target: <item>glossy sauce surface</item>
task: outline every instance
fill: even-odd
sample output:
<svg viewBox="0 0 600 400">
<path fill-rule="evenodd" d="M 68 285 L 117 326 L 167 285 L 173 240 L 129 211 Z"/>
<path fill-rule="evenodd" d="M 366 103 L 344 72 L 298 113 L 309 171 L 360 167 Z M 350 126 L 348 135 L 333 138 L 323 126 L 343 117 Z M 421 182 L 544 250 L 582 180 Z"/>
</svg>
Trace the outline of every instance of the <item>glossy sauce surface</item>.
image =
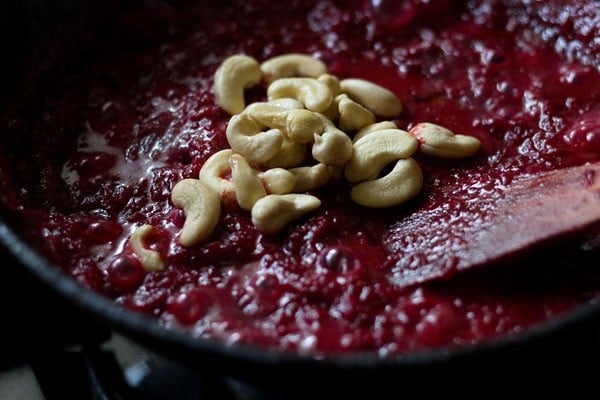
<svg viewBox="0 0 600 400">
<path fill-rule="evenodd" d="M 4 207 L 19 230 L 47 256 L 80 283 L 111 298 L 124 307 L 155 316 L 165 326 L 234 343 L 239 341 L 312 354 L 372 350 L 386 354 L 447 345 L 465 345 L 517 333 L 600 295 L 600 277 L 594 270 L 600 244 L 592 235 L 586 243 L 571 243 L 504 264 L 461 275 L 454 271 L 460 249 L 470 245 L 463 239 L 485 224 L 502 189 L 516 177 L 600 160 L 600 4 L 582 1 L 551 1 L 544 5 L 507 1 L 414 1 L 402 9 L 390 11 L 361 1 L 281 1 L 225 2 L 221 5 L 168 7 L 149 22 L 136 12 L 122 17 L 125 24 L 140 27 L 143 40 L 131 43 L 116 34 L 98 42 L 98 53 L 42 95 L 40 111 L 34 118 L 11 116 L 6 155 L 0 156 L 0 169 L 5 181 Z M 227 147 L 225 129 L 229 116 L 215 104 L 211 77 L 221 61 L 232 54 L 246 53 L 260 60 L 290 52 L 310 53 L 323 60 L 336 76 L 366 78 L 395 91 L 405 106 L 396 123 L 405 129 L 425 120 L 480 138 L 483 150 L 473 159 L 462 161 L 417 157 L 426 177 L 423 193 L 406 205 L 374 211 L 354 205 L 349 198 L 349 185 L 341 181 L 317 192 L 323 206 L 275 236 L 262 235 L 253 227 L 248 213 L 233 206 L 226 208 L 215 232 L 206 243 L 187 250 L 176 242 L 185 217 L 170 201 L 171 187 L 183 178 L 194 177 L 210 154 Z M 134 228 L 148 222 L 159 230 L 150 247 L 160 252 L 168 268 L 161 272 L 145 272 L 126 243 Z M 406 276 L 426 276 L 430 270 L 443 270 L 448 279 L 426 285 L 404 286 Z M 263 87 L 248 92 L 249 101 L 264 98 Z"/>
</svg>

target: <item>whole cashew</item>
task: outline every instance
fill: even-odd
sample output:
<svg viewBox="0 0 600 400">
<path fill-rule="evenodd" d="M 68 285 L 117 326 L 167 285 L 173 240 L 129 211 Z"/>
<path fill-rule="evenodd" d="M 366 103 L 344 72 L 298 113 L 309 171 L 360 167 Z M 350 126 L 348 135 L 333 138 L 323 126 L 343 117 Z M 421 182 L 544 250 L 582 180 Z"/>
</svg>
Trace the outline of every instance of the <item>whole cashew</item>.
<svg viewBox="0 0 600 400">
<path fill-rule="evenodd" d="M 339 118 L 338 122 L 339 128 L 345 132 L 353 132 L 358 130 L 375 122 L 375 117 L 373 113 L 358 103 L 352 100 L 345 94 L 341 94 L 335 98 L 335 102 L 338 104 Z"/>
<path fill-rule="evenodd" d="M 193 179 L 184 179 L 176 184 L 172 191 L 171 198 L 174 205 L 184 210 L 186 218 L 179 240 L 180 244 L 185 247 L 191 247 L 207 239 L 213 232 L 219 219 L 221 206 L 219 195 L 210 187 L 199 180 Z"/>
<path fill-rule="evenodd" d="M 317 113 L 307 110 L 293 110 L 288 113 L 286 121 L 286 132 L 289 139 L 296 143 L 308 143 L 314 141 L 314 134 L 321 134 L 324 129 L 324 125 L 320 117 Z"/>
<path fill-rule="evenodd" d="M 321 202 L 317 197 L 304 194 L 287 194 L 283 195 L 268 195 L 257 201 L 251 211 L 252 221 L 258 230 L 264 233 L 270 234 L 274 234 L 280 231 L 292 221 L 312 211 L 320 206 Z"/>
<path fill-rule="evenodd" d="M 274 128 L 284 130 L 286 126 L 286 121 L 288 113 L 293 111 L 287 108 L 275 105 L 269 102 L 256 102 L 247 106 L 245 113 L 250 116 L 253 120 L 262 125 L 270 128 Z"/>
<path fill-rule="evenodd" d="M 224 110 L 231 114 L 237 114 L 243 111 L 245 107 L 244 90 L 259 83 L 261 79 L 261 75 L 260 66 L 254 58 L 242 55 L 235 55 L 226 59 L 217 70 L 214 77 L 214 91 L 217 102 Z"/>
<path fill-rule="evenodd" d="M 242 209 L 251 210 L 256 201 L 266 195 L 266 191 L 261 181 L 258 176 L 258 171 L 255 170 L 250 166 L 245 158 L 239 154 L 233 154 L 229 161 L 232 173 L 232 177 L 236 188 L 236 196 L 238 203 Z"/>
<path fill-rule="evenodd" d="M 292 54 L 283 55 L 277 56 L 263 62 L 260 66 L 263 75 L 268 85 L 277 79 L 298 76 L 315 78 L 327 72 L 327 67 L 323 62 L 307 55 L 301 54 Z"/>
<path fill-rule="evenodd" d="M 394 122 L 390 121 L 383 121 L 375 123 L 366 126 L 361 129 L 354 135 L 353 139 L 353 143 L 354 143 L 363 137 L 369 134 L 380 130 L 389 129 L 398 129 L 398 126 Z"/>
<path fill-rule="evenodd" d="M 331 91 L 331 95 L 332 95 L 334 99 L 329 106 L 322 114 L 332 121 L 337 120 L 340 115 L 340 111 L 338 108 L 338 103 L 334 100 L 338 96 L 342 93 L 342 88 L 340 85 L 340 80 L 335 75 L 327 74 L 322 75 L 317 79 L 327 85 Z"/>
<path fill-rule="evenodd" d="M 284 136 L 283 142 L 279 150 L 274 157 L 260 164 L 264 167 L 269 168 L 291 168 L 300 166 L 306 160 L 307 146 L 308 145 L 300 143 L 296 143 Z"/>
<path fill-rule="evenodd" d="M 332 95 L 334 98 L 340 94 L 342 93 L 341 85 L 339 80 L 336 76 L 329 74 L 323 74 L 318 77 L 319 81 L 327 85 L 331 91 Z"/>
<path fill-rule="evenodd" d="M 328 166 L 322 162 L 313 166 L 300 167 L 291 169 L 288 171 L 296 177 L 297 181 L 295 186 L 292 191 L 297 193 L 312 190 L 324 186 L 329 182 L 330 174 Z"/>
<path fill-rule="evenodd" d="M 459 134 L 455 134 L 446 128 L 432 123 L 418 123 L 409 132 L 421 142 L 420 148 L 424 153 L 435 156 L 447 158 L 459 158 L 471 156 L 477 152 L 480 147 L 480 141 L 474 137 Z"/>
<path fill-rule="evenodd" d="M 291 110 L 296 109 L 304 109 L 304 105 L 299 101 L 295 99 L 291 98 L 287 98 L 283 98 L 275 99 L 267 102 L 267 104 L 284 108 Z"/>
<path fill-rule="evenodd" d="M 350 158 L 352 154 L 352 143 L 349 137 L 343 132 L 337 129 L 333 130 L 327 130 L 321 135 L 314 135 L 314 143 L 312 147 L 312 154 L 314 159 L 325 164 L 339 166 L 344 165 Z"/>
<path fill-rule="evenodd" d="M 231 203 L 236 200 L 236 195 L 235 184 L 230 180 L 223 177 L 227 176 L 231 172 L 229 160 L 233 152 L 231 149 L 224 149 L 210 156 L 205 162 L 201 168 L 199 174 L 199 180 L 216 192 L 222 201 L 226 203 Z"/>
<path fill-rule="evenodd" d="M 154 227 L 148 224 L 137 227 L 133 232 L 129 242 L 134 253 L 140 258 L 140 262 L 144 270 L 149 271 L 159 271 L 164 270 L 165 266 L 162 260 L 160 253 L 145 246 L 145 241 L 151 237 L 154 233 Z"/>
<path fill-rule="evenodd" d="M 321 135 L 314 135 L 314 142 L 312 148 L 312 155 L 314 159 L 327 165 L 340 166 L 345 164 L 350 158 L 353 151 L 352 142 L 348 135 L 339 129 L 329 120 L 325 117 L 321 115 L 324 127 L 324 133 Z"/>
<path fill-rule="evenodd" d="M 272 168 L 265 171 L 259 172 L 258 176 L 261 180 L 268 194 L 286 194 L 291 193 L 294 189 L 298 180 L 298 178 L 292 172 L 282 168 Z"/>
<path fill-rule="evenodd" d="M 269 101 L 275 100 L 281 98 L 293 98 L 299 100 L 309 110 L 321 113 L 328 109 L 332 102 L 333 98 L 331 91 L 327 85 L 313 78 L 283 78 L 275 81 L 268 87 L 267 94 Z"/>
<path fill-rule="evenodd" d="M 353 152 L 351 157 L 345 167 L 345 175 L 348 181 L 352 182 L 356 182 L 370 179 L 374 179 L 387 164 L 393 161 L 411 156 L 418 149 L 418 141 L 407 132 L 397 129 L 388 129 L 374 132 L 361 138 L 353 144 Z"/>
<path fill-rule="evenodd" d="M 402 104 L 396 95 L 387 89 L 372 82 L 360 79 L 343 79 L 340 83 L 343 92 L 347 94 L 351 98 L 365 107 L 377 115 L 388 118 L 396 116 L 400 114 L 402 110 Z"/>
<path fill-rule="evenodd" d="M 390 173 L 381 178 L 362 182 L 353 187 L 350 194 L 352 199 L 358 204 L 373 208 L 380 208 L 398 205 L 408 200 L 416 195 L 421 189 L 423 181 L 423 175 L 421 170 L 417 163 L 411 158 L 405 158 L 397 161 L 396 165 Z"/>
<path fill-rule="evenodd" d="M 268 102 L 257 102 L 249 105 L 245 111 L 252 119 L 261 124 L 270 128 L 279 129 L 285 132 L 290 139 L 297 143 L 306 143 L 312 141 L 314 133 L 320 134 L 323 130 L 323 125 L 319 116 L 315 113 L 311 111 L 303 109 L 290 109 L 274 105 Z"/>
<path fill-rule="evenodd" d="M 229 122 L 226 132 L 227 139 L 233 151 L 243 155 L 247 159 L 252 162 L 258 163 L 266 161 L 275 156 L 281 147 L 284 137 L 282 131 L 278 129 L 271 129 L 266 131 L 262 131 L 263 127 L 246 113 L 242 113 L 232 117 Z"/>
<path fill-rule="evenodd" d="M 318 80 L 324 83 L 329 87 L 331 92 L 334 99 L 328 108 L 322 114 L 332 121 L 337 120 L 339 116 L 338 104 L 335 99 L 341 92 L 341 88 L 339 79 L 335 75 L 325 74 L 319 77 Z"/>
</svg>

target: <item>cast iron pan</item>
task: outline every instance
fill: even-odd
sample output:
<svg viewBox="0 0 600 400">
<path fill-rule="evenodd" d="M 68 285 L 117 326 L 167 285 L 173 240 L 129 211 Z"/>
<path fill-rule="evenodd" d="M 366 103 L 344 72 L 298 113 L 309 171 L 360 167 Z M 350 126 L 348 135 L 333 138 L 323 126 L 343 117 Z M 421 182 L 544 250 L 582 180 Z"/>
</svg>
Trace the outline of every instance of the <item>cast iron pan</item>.
<svg viewBox="0 0 600 400">
<path fill-rule="evenodd" d="M 15 259 L 17 263 L 65 299 L 74 308 L 84 312 L 101 325 L 123 334 L 151 349 L 197 369 L 203 373 L 227 375 L 295 398 L 329 392 L 339 395 L 361 391 L 372 394 L 396 396 L 403 394 L 428 392 L 443 387 L 445 391 L 455 390 L 465 394 L 493 385 L 500 391 L 513 389 L 509 382 L 523 382 L 523 377 L 534 386 L 551 387 L 567 380 L 579 380 L 592 369 L 597 371 L 600 305 L 595 303 L 584 306 L 520 335 L 465 348 L 432 350 L 381 359 L 373 354 L 354 354 L 315 358 L 244 345 L 230 346 L 218 341 L 195 339 L 183 333 L 167 330 L 151 319 L 117 306 L 107 299 L 78 285 L 24 242 L 0 213 L 0 243 Z M 66 1 L 15 1 L 0 2 L 4 45 L 11 61 L 8 73 L 3 76 L 2 87 L 7 88 L 0 99 L 0 106 L 9 106 L 18 82 L 26 77 L 26 61 L 31 47 L 59 24 L 71 23 L 84 24 L 90 16 L 107 16 L 119 1 L 104 2 Z M 153 7 L 154 1 L 128 2 L 128 7 Z M 324 387 L 315 392 L 321 383 Z"/>
</svg>

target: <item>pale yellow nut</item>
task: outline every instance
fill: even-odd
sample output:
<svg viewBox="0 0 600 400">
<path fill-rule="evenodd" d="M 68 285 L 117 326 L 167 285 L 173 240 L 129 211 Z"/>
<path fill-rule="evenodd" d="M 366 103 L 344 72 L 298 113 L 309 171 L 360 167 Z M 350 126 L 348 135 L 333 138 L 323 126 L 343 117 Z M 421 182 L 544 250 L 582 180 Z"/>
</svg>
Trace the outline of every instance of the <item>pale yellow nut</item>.
<svg viewBox="0 0 600 400">
<path fill-rule="evenodd" d="M 229 160 L 232 173 L 232 177 L 236 190 L 236 196 L 238 203 L 242 209 L 251 210 L 256 201 L 267 194 L 262 182 L 258 176 L 258 171 L 255 170 L 250 166 L 245 158 L 239 154 L 233 154 Z"/>
<path fill-rule="evenodd" d="M 219 195 L 210 187 L 199 180 L 193 179 L 184 179 L 176 184 L 172 191 L 171 197 L 172 201 L 175 206 L 183 209 L 186 217 L 179 239 L 179 243 L 185 247 L 190 247 L 200 243 L 207 239 L 213 232 L 219 219 L 221 206 Z"/>
<path fill-rule="evenodd" d="M 215 73 L 214 80 L 214 91 L 217 102 L 224 110 L 231 114 L 237 114 L 243 111 L 245 107 L 244 90 L 259 83 L 262 76 L 259 63 L 253 58 L 245 55 L 235 55 L 226 59 L 220 66 Z"/>
<path fill-rule="evenodd" d="M 292 110 L 287 114 L 286 125 L 286 133 L 289 139 L 296 143 L 308 143 L 313 141 L 315 134 L 321 134 L 324 129 L 324 125 L 320 117 L 317 113 L 307 110 Z"/>
<path fill-rule="evenodd" d="M 331 105 L 333 98 L 331 91 L 327 85 L 313 78 L 283 78 L 275 81 L 268 87 L 267 94 L 269 101 L 275 100 L 281 98 L 293 98 L 299 101 L 309 110 L 317 112 L 324 112 Z"/>
<path fill-rule="evenodd" d="M 323 62 L 308 55 L 292 53 L 273 57 L 263 62 L 260 66 L 263 76 L 268 84 L 280 78 L 295 77 L 295 76 L 316 78 L 321 75 L 327 73 L 327 67 Z"/>
<path fill-rule="evenodd" d="M 423 175 L 421 170 L 415 160 L 411 158 L 398 160 L 392 171 L 383 177 L 373 180 L 365 181 L 358 184 L 353 187 L 350 194 L 353 201 L 360 205 L 373 208 L 380 208 L 398 205 L 412 198 L 421 190 L 423 182 Z"/>
<path fill-rule="evenodd" d="M 313 145 L 311 149 L 312 155 L 315 160 L 330 166 L 342 166 L 350 159 L 352 152 L 352 142 L 346 133 L 338 129 L 333 122 L 320 113 L 319 115 L 324 125 L 324 133 L 321 135 L 314 135 Z"/>
<path fill-rule="evenodd" d="M 387 118 L 394 117 L 400 114 L 402 110 L 402 103 L 394 93 L 383 87 L 372 82 L 360 79 L 343 79 L 340 83 L 343 93 L 345 93 L 351 98 L 371 111 L 376 115 Z"/>
<path fill-rule="evenodd" d="M 257 102 L 249 105 L 244 112 L 260 125 L 275 129 L 279 129 L 286 134 L 288 138 L 297 143 L 306 143 L 311 141 L 315 133 L 320 134 L 323 130 L 323 125 L 320 118 L 317 113 L 304 109 L 290 109 L 275 105 L 269 102 Z"/>
<path fill-rule="evenodd" d="M 356 182 L 376 178 L 384 167 L 391 162 L 400 159 L 409 157 L 418 149 L 418 141 L 406 131 L 395 129 L 387 129 L 374 132 L 365 136 L 353 144 L 353 152 L 351 158 L 345 166 L 344 172 L 347 180 L 351 182 Z"/>
<path fill-rule="evenodd" d="M 380 130 L 389 129 L 398 129 L 398 126 L 394 122 L 390 121 L 383 121 L 371 124 L 364 127 L 357 132 L 352 139 L 354 143 L 363 137 L 369 134 Z"/>
<path fill-rule="evenodd" d="M 231 172 L 229 160 L 233 152 L 231 149 L 224 149 L 210 156 L 205 162 L 201 168 L 199 174 L 199 180 L 215 191 L 223 202 L 230 204 L 236 200 L 235 186 L 233 182 L 226 178 Z"/>
<path fill-rule="evenodd" d="M 283 130 L 286 128 L 287 114 L 293 110 L 273 104 L 269 102 L 257 102 L 248 105 L 244 112 L 259 124 L 269 128 L 273 128 Z"/>
<path fill-rule="evenodd" d="M 316 209 L 321 205 L 321 201 L 315 196 L 303 194 L 286 194 L 284 195 L 268 195 L 257 201 L 251 211 L 252 221 L 256 228 L 263 233 L 274 234 L 279 232 L 291 222 Z"/>
<path fill-rule="evenodd" d="M 282 168 L 272 168 L 258 173 L 258 176 L 261 180 L 268 194 L 287 194 L 292 192 L 296 185 L 298 178 L 291 172 Z"/>
<path fill-rule="evenodd" d="M 233 151 L 243 155 L 247 159 L 251 162 L 256 163 L 264 162 L 275 156 L 281 147 L 284 137 L 283 131 L 276 129 L 271 129 L 263 131 L 263 126 L 257 122 L 246 113 L 242 113 L 232 117 L 230 120 L 226 130 L 227 139 Z"/>
<path fill-rule="evenodd" d="M 279 150 L 275 156 L 265 162 L 261 163 L 261 166 L 268 168 L 290 168 L 297 167 L 303 164 L 306 158 L 307 150 L 307 145 L 302 143 L 296 143 L 286 137 L 285 137 Z"/>
<path fill-rule="evenodd" d="M 334 98 L 340 94 L 342 93 L 341 85 L 339 80 L 336 76 L 329 74 L 323 74 L 318 77 L 318 80 L 323 83 L 327 85 L 331 91 L 332 95 Z"/>
<path fill-rule="evenodd" d="M 296 177 L 297 181 L 295 186 L 292 191 L 297 193 L 299 192 L 303 192 L 319 188 L 327 184 L 330 179 L 330 174 L 328 166 L 322 162 L 313 166 L 300 167 L 291 169 L 288 171 Z"/>
<path fill-rule="evenodd" d="M 299 101 L 295 99 L 291 98 L 278 98 L 280 99 L 276 99 L 266 102 L 269 104 L 291 110 L 296 109 L 304 109 L 304 105 Z"/>
<path fill-rule="evenodd" d="M 315 135 L 312 150 L 312 155 L 314 159 L 322 163 L 329 165 L 339 166 L 343 165 L 351 158 L 353 149 L 351 139 L 343 132 L 338 129 L 328 129 L 321 135 Z"/>
<path fill-rule="evenodd" d="M 146 224 L 138 227 L 134 230 L 129 241 L 132 249 L 139 258 L 143 269 L 147 271 L 159 271 L 164 270 L 165 266 L 160 254 L 160 253 L 154 250 L 147 248 L 145 243 L 154 233 L 154 226 Z"/>
<path fill-rule="evenodd" d="M 337 120 L 339 116 L 339 111 L 338 102 L 335 101 L 336 97 L 341 94 L 341 87 L 339 79 L 335 76 L 330 74 L 323 74 L 318 79 L 319 81 L 324 83 L 329 87 L 331 92 L 334 99 L 329 107 L 322 114 L 332 121 Z"/>
<path fill-rule="evenodd" d="M 359 130 L 366 126 L 373 124 L 375 121 L 375 115 L 366 108 L 351 99 L 346 94 L 342 94 L 336 97 L 335 101 L 338 105 L 339 117 L 338 124 L 339 128 L 345 132 L 354 132 Z"/>
<path fill-rule="evenodd" d="M 472 156 L 479 150 L 481 144 L 479 140 L 471 136 L 456 134 L 444 127 L 430 123 L 419 123 L 410 130 L 410 133 L 420 141 L 420 150 L 425 153 L 430 155 L 447 158 L 460 158 Z"/>
</svg>

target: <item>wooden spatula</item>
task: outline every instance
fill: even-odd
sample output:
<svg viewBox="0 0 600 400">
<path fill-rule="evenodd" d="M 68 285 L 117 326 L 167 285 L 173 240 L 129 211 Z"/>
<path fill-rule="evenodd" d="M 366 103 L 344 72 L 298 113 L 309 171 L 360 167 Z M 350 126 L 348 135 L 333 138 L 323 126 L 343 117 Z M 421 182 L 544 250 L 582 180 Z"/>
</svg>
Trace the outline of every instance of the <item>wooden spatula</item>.
<svg viewBox="0 0 600 400">
<path fill-rule="evenodd" d="M 396 282 L 403 287 L 448 277 L 456 273 L 474 268 L 492 264 L 561 237 L 600 227 L 600 163 L 595 163 L 519 178 L 506 187 L 499 200 L 494 203 L 488 215 L 487 223 L 482 225 L 481 229 L 465 232 L 461 238 L 465 244 L 453 255 L 458 262 L 450 267 L 446 265 L 429 265 L 420 271 L 414 270 L 396 277 Z"/>
</svg>

